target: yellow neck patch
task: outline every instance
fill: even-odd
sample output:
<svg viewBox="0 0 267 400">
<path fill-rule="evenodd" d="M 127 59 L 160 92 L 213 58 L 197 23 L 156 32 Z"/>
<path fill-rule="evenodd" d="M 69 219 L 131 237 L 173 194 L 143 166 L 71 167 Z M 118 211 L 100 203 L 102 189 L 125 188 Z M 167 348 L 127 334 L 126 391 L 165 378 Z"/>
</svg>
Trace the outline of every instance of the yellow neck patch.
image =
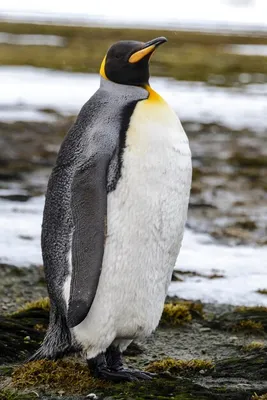
<svg viewBox="0 0 267 400">
<path fill-rule="evenodd" d="M 145 89 L 149 92 L 149 96 L 147 100 L 147 101 L 152 102 L 157 102 L 157 103 L 161 102 L 165 102 L 163 98 L 155 91 L 148 85 L 145 85 Z"/>
<path fill-rule="evenodd" d="M 165 103 L 164 99 L 155 91 L 154 91 L 148 84 L 143 87 L 148 91 L 149 95 L 149 98 L 148 96 L 147 101 L 157 103 L 161 102 Z M 107 80 L 109 80 L 107 76 L 106 75 L 105 70 L 106 56 L 105 56 L 101 64 L 99 74 L 100 72 L 101 77 L 102 77 Z"/>
<path fill-rule="evenodd" d="M 105 70 L 106 56 L 105 56 L 101 64 L 100 71 L 101 78 L 102 76 L 103 78 L 108 80 L 108 79 L 106 75 Z"/>
</svg>

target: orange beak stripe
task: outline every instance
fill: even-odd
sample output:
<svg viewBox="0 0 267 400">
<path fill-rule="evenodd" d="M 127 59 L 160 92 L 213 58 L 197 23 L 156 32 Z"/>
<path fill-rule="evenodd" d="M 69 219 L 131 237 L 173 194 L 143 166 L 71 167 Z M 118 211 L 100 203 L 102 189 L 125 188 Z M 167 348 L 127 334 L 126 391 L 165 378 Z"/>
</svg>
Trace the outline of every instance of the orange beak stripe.
<svg viewBox="0 0 267 400">
<path fill-rule="evenodd" d="M 155 45 L 151 45 L 136 52 L 131 55 L 128 61 L 131 63 L 135 63 L 139 61 L 147 55 L 153 52 L 156 47 Z"/>
</svg>

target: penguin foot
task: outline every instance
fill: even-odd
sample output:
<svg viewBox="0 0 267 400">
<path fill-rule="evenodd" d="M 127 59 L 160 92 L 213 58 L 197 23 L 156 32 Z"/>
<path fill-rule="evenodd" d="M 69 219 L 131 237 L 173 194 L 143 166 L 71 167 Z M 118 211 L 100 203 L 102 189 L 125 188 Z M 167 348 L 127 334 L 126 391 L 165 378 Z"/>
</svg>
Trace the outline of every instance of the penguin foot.
<svg viewBox="0 0 267 400">
<path fill-rule="evenodd" d="M 127 370 L 113 371 L 107 368 L 104 369 L 98 370 L 95 376 L 100 379 L 106 380 L 114 382 L 121 382 L 126 381 L 131 382 L 140 380 L 137 377 Z"/>
<path fill-rule="evenodd" d="M 114 382 L 131 381 L 138 381 L 138 378 L 126 370 L 122 369 L 114 370 L 110 368 L 109 367 L 107 363 L 106 358 L 104 354 L 99 355 L 93 359 L 87 360 L 87 363 L 90 370 L 93 376 L 97 378 Z"/>
<path fill-rule="evenodd" d="M 137 378 L 133 380 L 149 380 L 153 379 L 154 376 L 155 378 L 155 374 L 147 373 L 149 372 L 144 372 L 140 370 L 134 369 L 123 368 L 119 369 L 115 372 L 123 372 L 128 374 L 132 377 Z"/>
<path fill-rule="evenodd" d="M 151 380 L 155 375 L 137 370 L 125 368 L 123 366 L 121 353 L 116 350 L 114 354 L 112 348 L 112 352 L 107 351 L 106 355 L 102 353 L 93 359 L 87 360 L 88 367 L 91 371 L 92 375 L 97 378 L 114 382 L 132 381 L 147 380 Z M 111 357 L 112 354 L 115 357 Z"/>
<path fill-rule="evenodd" d="M 113 372 L 122 373 L 129 375 L 133 378 L 136 378 L 138 380 L 149 380 L 156 376 L 155 375 L 150 373 L 138 370 L 126 368 L 123 367 L 122 354 L 119 350 L 119 349 L 113 346 L 110 346 L 107 350 L 105 354 L 106 356 L 106 360 L 108 368 Z"/>
</svg>

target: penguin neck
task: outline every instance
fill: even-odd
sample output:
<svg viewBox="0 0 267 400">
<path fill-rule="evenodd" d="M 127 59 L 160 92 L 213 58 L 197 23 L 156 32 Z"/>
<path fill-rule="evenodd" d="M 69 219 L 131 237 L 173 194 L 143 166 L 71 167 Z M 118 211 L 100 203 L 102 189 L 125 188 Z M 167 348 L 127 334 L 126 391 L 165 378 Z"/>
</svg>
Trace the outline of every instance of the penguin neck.
<svg viewBox="0 0 267 400">
<path fill-rule="evenodd" d="M 112 93 L 113 94 L 118 94 L 125 95 L 126 93 L 130 93 L 134 94 L 134 93 L 139 97 L 140 95 L 140 99 L 144 99 L 148 97 L 147 89 L 145 87 L 130 85 L 121 84 L 108 80 L 101 76 L 100 84 L 100 88 Z"/>
<path fill-rule="evenodd" d="M 146 99 L 149 104 L 156 104 L 160 105 L 166 104 L 165 100 L 154 90 L 153 90 L 149 84 L 146 84 L 142 86 L 137 86 L 121 84 L 114 82 L 111 81 L 101 76 L 100 87 L 101 88 L 105 90 L 114 94 L 114 93 L 118 93 L 122 95 L 129 92 L 133 93 L 140 94 L 141 99 Z M 144 97 L 145 92 L 146 96 Z"/>
</svg>

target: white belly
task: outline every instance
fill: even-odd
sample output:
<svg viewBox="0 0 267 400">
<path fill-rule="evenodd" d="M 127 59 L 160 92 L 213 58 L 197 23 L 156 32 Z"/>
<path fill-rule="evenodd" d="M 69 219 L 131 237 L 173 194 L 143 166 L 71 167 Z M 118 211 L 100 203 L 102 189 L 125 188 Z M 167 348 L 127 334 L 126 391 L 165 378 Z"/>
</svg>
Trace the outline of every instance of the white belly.
<svg viewBox="0 0 267 400">
<path fill-rule="evenodd" d="M 108 195 L 107 235 L 101 275 L 96 295 L 88 316 L 75 330 L 82 328 L 89 344 L 91 337 L 101 333 L 108 340 L 119 338 L 130 339 L 149 334 L 157 327 L 163 308 L 164 302 L 171 276 L 181 245 L 187 213 L 191 181 L 191 155 L 187 138 L 177 117 L 166 103 L 151 103 L 146 100 L 138 103 L 130 122 L 123 159 L 122 174 L 115 190 Z"/>
</svg>

